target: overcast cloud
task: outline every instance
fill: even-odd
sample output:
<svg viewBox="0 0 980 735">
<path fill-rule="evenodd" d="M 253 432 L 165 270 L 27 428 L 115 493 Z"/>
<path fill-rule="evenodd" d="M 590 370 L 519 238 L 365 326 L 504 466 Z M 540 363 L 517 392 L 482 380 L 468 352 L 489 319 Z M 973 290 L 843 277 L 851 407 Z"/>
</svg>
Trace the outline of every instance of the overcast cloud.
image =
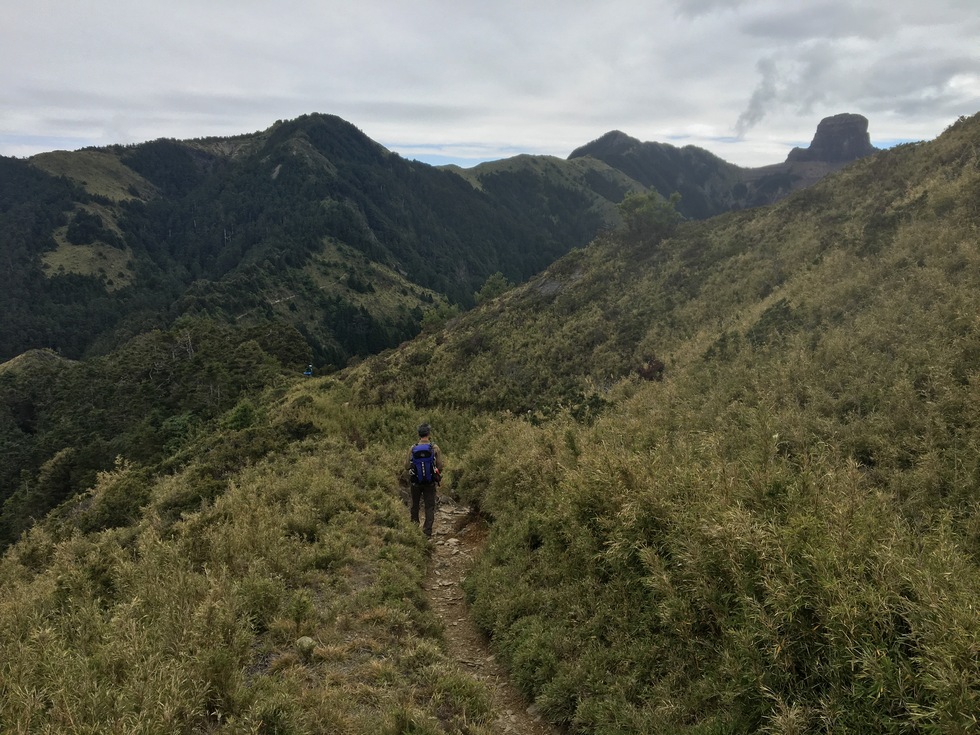
<svg viewBox="0 0 980 735">
<path fill-rule="evenodd" d="M 181 139 L 254 132 L 312 111 L 338 115 L 401 156 L 437 163 L 450 160 L 466 165 L 525 152 L 561 156 L 615 128 L 642 140 L 703 147 L 733 163 L 753 167 L 782 161 L 793 146 L 808 144 L 821 118 L 846 111 L 867 116 L 873 144 L 884 147 L 900 141 L 933 139 L 960 116 L 980 112 L 980 3 L 976 0 L 689 0 L 492 0 L 418 0 L 414 2 L 371 0 L 4 0 L 0 33 L 0 154 L 11 156 L 170 137 Z"/>
</svg>

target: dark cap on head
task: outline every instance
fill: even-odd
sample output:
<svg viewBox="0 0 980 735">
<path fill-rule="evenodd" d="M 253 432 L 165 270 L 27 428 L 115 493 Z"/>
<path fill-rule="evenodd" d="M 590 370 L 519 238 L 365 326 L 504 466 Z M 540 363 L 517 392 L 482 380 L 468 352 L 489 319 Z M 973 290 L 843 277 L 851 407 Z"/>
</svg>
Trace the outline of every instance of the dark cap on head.
<svg viewBox="0 0 980 735">
<path fill-rule="evenodd" d="M 431 431 L 431 427 L 426 423 L 422 423 L 418 428 L 418 435 L 421 437 L 425 437 L 430 435 Z"/>
</svg>

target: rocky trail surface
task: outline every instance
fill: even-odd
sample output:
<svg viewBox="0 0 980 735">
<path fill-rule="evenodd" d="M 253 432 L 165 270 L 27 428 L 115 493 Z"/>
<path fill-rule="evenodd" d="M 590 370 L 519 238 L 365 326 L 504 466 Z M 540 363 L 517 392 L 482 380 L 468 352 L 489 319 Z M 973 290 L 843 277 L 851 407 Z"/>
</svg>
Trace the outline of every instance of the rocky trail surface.
<svg viewBox="0 0 980 735">
<path fill-rule="evenodd" d="M 426 585 L 426 592 L 432 608 L 442 621 L 446 631 L 446 643 L 449 654 L 465 670 L 486 686 L 493 700 L 493 709 L 498 715 L 492 726 L 495 733 L 529 735 L 557 735 L 561 732 L 545 721 L 521 693 L 510 683 L 506 670 L 495 659 L 484 636 L 472 620 L 461 585 L 474 559 L 479 553 L 487 534 L 485 523 L 466 508 L 455 504 L 447 498 L 441 498 L 437 508 L 432 540 L 433 547 Z"/>
</svg>

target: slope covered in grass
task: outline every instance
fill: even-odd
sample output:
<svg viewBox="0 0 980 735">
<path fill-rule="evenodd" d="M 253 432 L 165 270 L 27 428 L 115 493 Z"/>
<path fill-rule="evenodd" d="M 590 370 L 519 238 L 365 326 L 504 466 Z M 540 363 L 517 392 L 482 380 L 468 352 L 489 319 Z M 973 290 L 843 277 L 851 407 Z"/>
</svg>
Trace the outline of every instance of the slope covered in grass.
<svg viewBox="0 0 980 735">
<path fill-rule="evenodd" d="M 281 733 L 484 732 L 490 705 L 485 690 L 447 658 L 441 647 L 441 629 L 427 609 L 422 586 L 428 553 L 422 535 L 410 529 L 392 486 L 402 449 L 398 427 L 414 418 L 406 408 L 362 411 L 345 409 L 339 402 L 344 393 L 302 386 L 260 406 L 243 404 L 225 420 L 221 433 L 194 445 L 169 473 L 156 476 L 125 462 L 102 476 L 93 491 L 64 506 L 9 551 L 0 563 L 0 731 L 41 733 L 148 733 L 171 732 Z M 139 523 L 113 527 L 113 521 L 134 503 L 143 509 Z"/>
<path fill-rule="evenodd" d="M 458 491 L 495 519 L 490 547 L 468 585 L 474 610 L 518 680 L 552 718 L 581 733 L 664 732 L 969 732 L 980 709 L 976 600 L 980 598 L 980 395 L 980 254 L 977 246 L 980 120 L 959 122 L 935 143 L 880 154 L 777 206 L 685 226 L 666 241 L 629 242 L 613 237 L 572 255 L 546 274 L 437 336 L 414 342 L 351 375 L 358 396 L 368 403 L 405 392 L 430 403 L 466 401 L 541 418 L 568 408 L 593 424 L 557 419 L 537 426 L 506 417 L 473 443 L 464 461 Z M 663 381 L 646 382 L 631 373 L 655 356 L 664 363 Z"/>
<path fill-rule="evenodd" d="M 152 468 L 122 462 L 89 492 L 66 503 L 5 554 L 0 565 L 0 729 L 45 732 L 214 732 L 487 733 L 492 717 L 484 690 L 450 663 L 421 591 L 425 546 L 398 501 L 398 466 L 417 422 L 431 421 L 450 468 L 446 491 L 478 506 L 492 524 L 487 548 L 465 584 L 472 611 L 514 678 L 547 716 L 573 733 L 964 733 L 974 731 L 980 704 L 980 568 L 980 386 L 979 117 L 957 123 L 935 142 L 878 154 L 773 207 L 682 225 L 667 238 L 626 229 L 571 254 L 541 276 L 449 325 L 332 377 L 282 385 L 235 406 L 219 423 Z"/>
</svg>

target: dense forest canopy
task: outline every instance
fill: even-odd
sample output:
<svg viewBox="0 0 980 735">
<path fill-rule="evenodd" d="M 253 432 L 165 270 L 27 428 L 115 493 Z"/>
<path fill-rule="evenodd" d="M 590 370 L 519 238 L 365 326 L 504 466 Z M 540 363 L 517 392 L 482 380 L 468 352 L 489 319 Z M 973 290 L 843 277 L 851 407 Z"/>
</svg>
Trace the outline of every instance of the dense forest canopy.
<svg viewBox="0 0 980 735">
<path fill-rule="evenodd" d="M 233 139 L 190 141 L 162 140 L 131 146 L 37 156 L 36 163 L 3 159 L 2 218 L 3 256 L 18 290 L 4 294 L 5 320 L 0 333 L 0 358 L 8 359 L 29 349 L 50 348 L 71 359 L 104 352 L 145 329 L 167 327 L 183 313 L 203 314 L 223 320 L 283 321 L 305 330 L 318 363 L 339 367 L 348 359 L 394 345 L 417 332 L 421 313 L 434 296 L 466 306 L 487 277 L 499 271 L 514 282 L 527 279 L 572 247 L 584 245 L 605 222 L 600 214 L 588 212 L 588 195 L 545 181 L 501 174 L 477 188 L 453 173 L 398 157 L 370 140 L 352 125 L 332 116 L 315 115 L 280 123 L 264 133 Z M 255 309 L 304 278 L 329 243 L 339 243 L 360 255 L 343 263 L 334 277 L 349 277 L 354 286 L 373 280 L 366 264 L 386 267 L 406 279 L 396 287 L 407 306 L 400 315 L 366 313 L 376 334 L 366 342 L 343 331 L 358 300 L 342 290 L 324 302 L 309 292 L 292 309 Z M 125 252 L 121 267 L 80 268 L 78 261 L 104 245 Z M 43 252 L 62 251 L 54 268 L 40 259 Z M 251 281 L 244 290 L 238 282 L 245 271 Z"/>
</svg>

